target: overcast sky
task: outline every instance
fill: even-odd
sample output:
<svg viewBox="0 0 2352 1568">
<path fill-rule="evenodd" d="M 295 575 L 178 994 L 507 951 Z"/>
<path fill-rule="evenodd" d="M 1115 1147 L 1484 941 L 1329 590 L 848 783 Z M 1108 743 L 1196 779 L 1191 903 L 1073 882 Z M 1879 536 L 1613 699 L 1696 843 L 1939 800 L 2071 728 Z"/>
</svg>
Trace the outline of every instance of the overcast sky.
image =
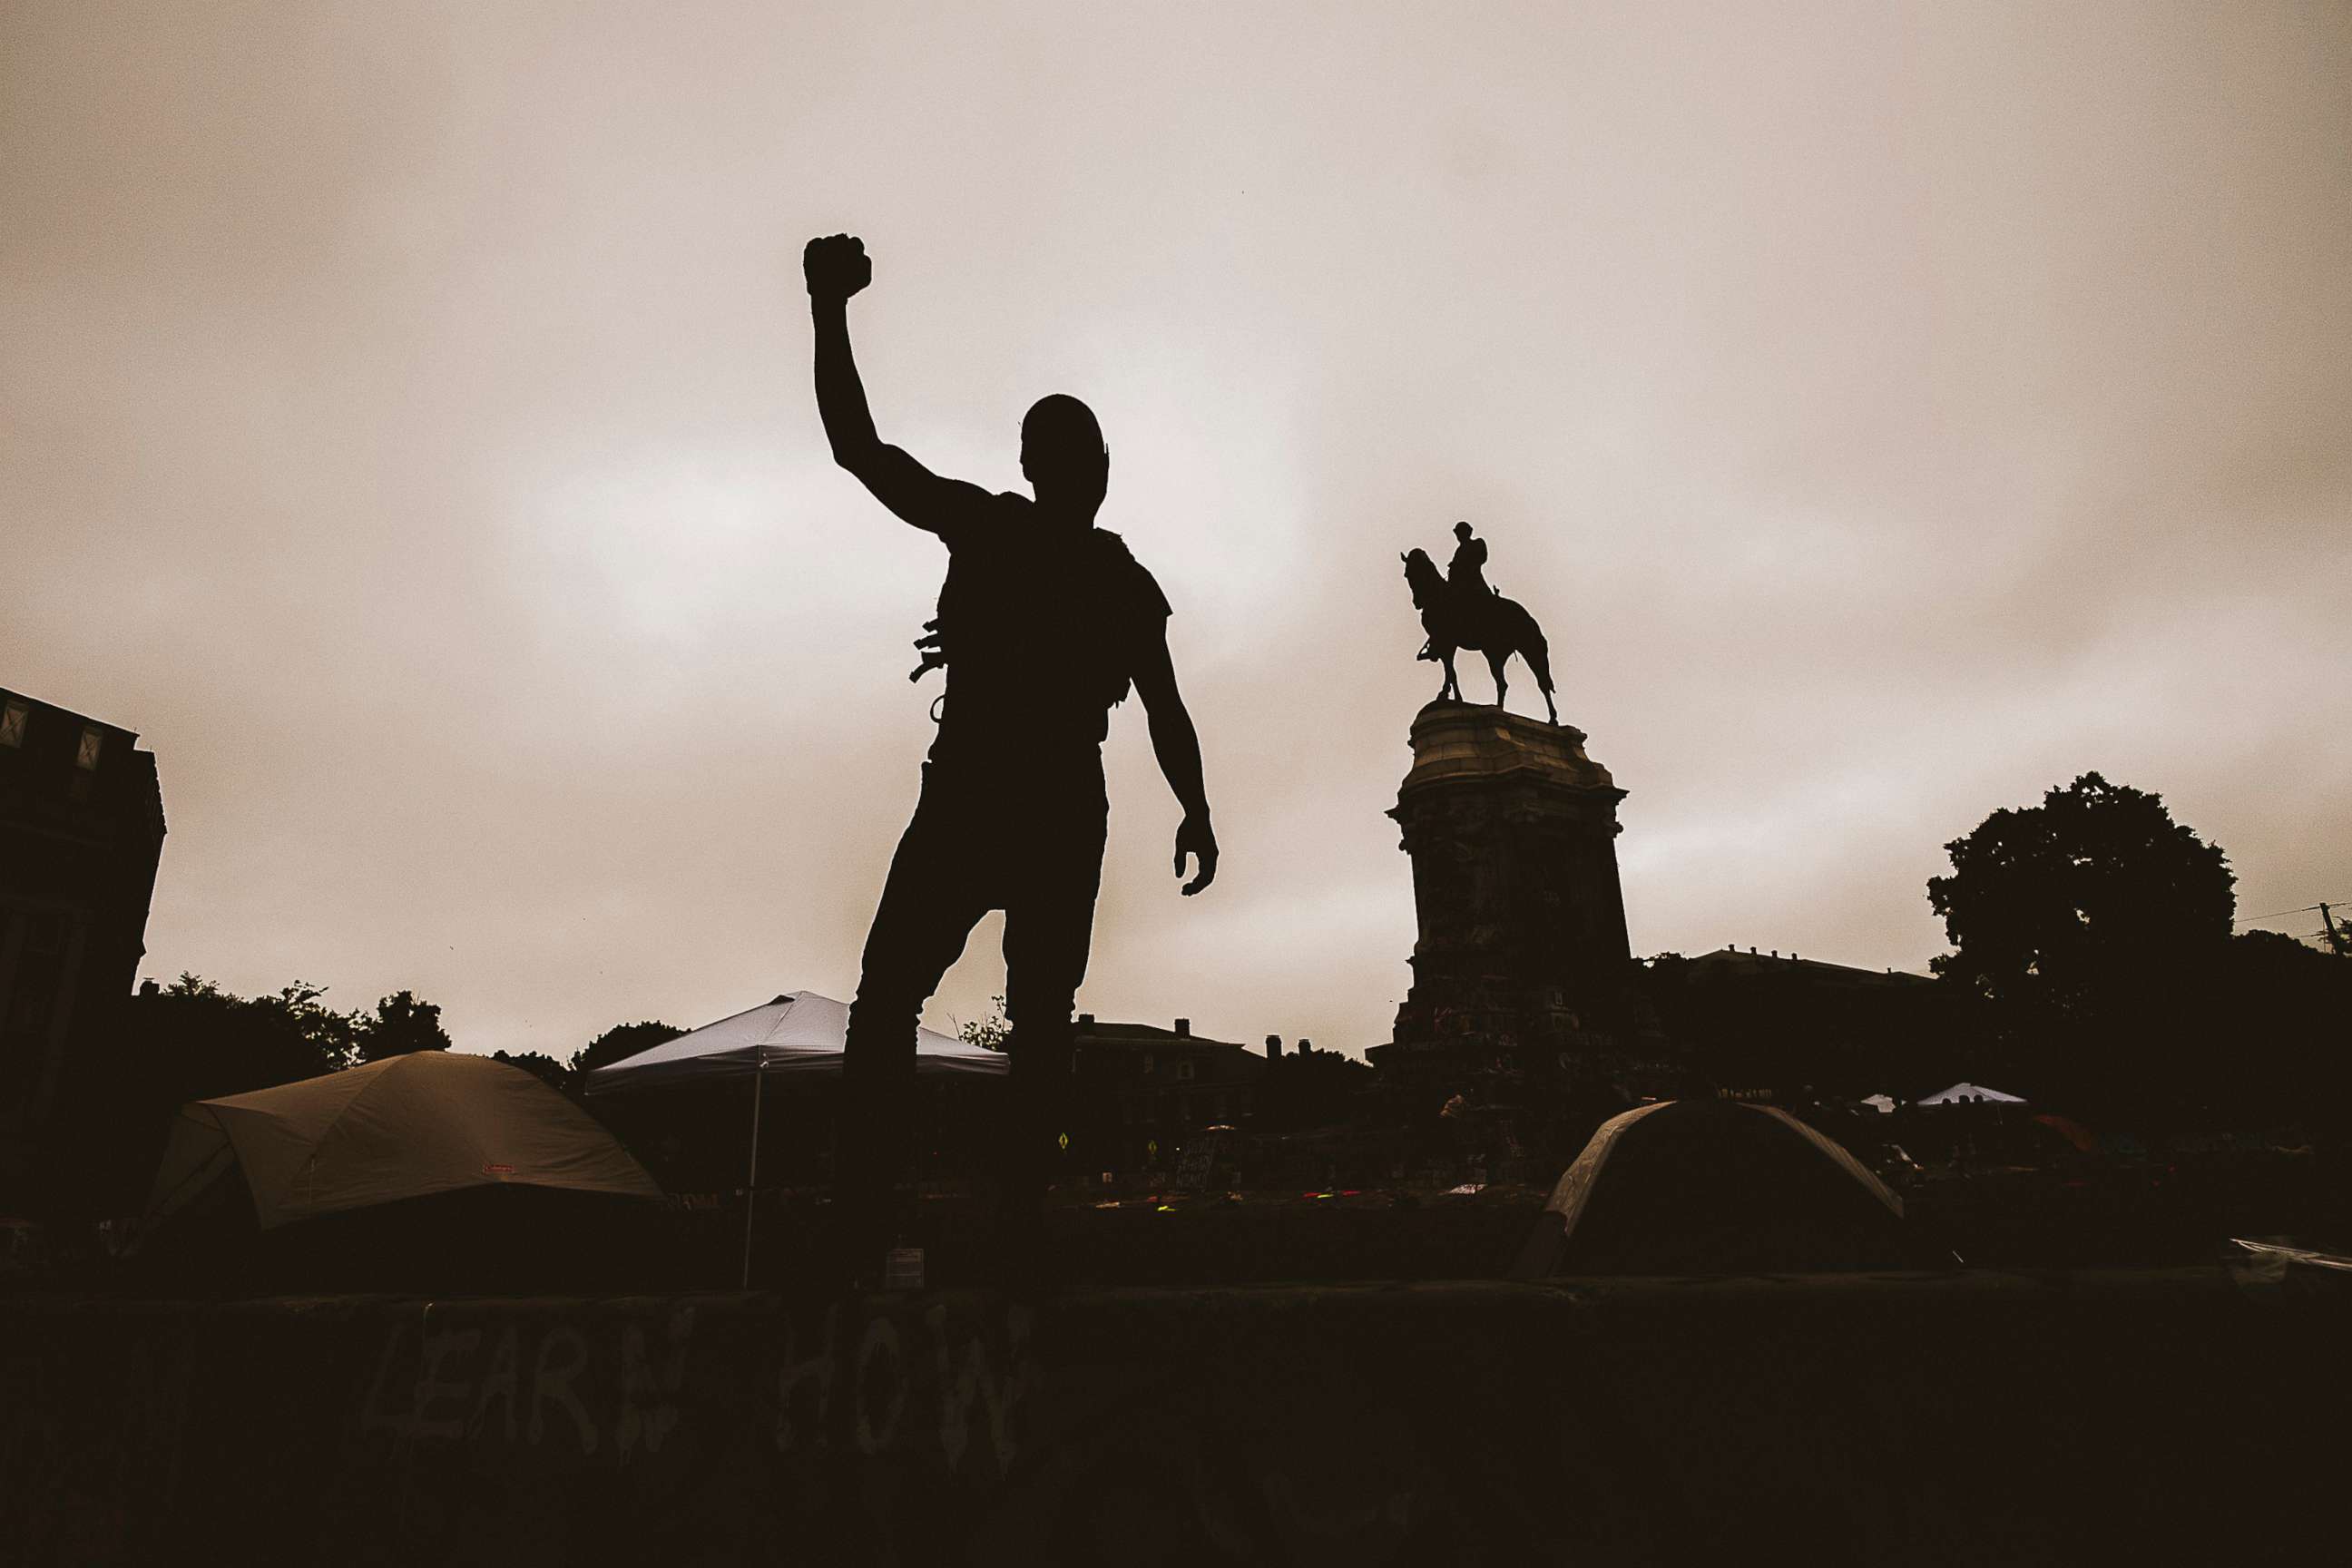
<svg viewBox="0 0 2352 1568">
<path fill-rule="evenodd" d="M 10 5 L 0 28 L 0 682 L 139 731 L 159 758 L 169 826 L 146 973 L 199 972 L 243 992 L 309 978 L 351 1006 L 403 985 L 440 1002 L 461 1046 L 568 1052 L 622 1019 L 702 1023 L 793 988 L 844 996 L 931 728 L 908 671 L 945 558 L 830 466 L 813 402 L 799 245 L 813 233 L 861 233 L 877 265 L 851 321 L 881 431 L 941 471 L 1013 489 L 1023 409 L 1061 389 L 1098 410 L 1115 454 L 1106 511 L 1174 602 L 1171 643 L 1203 739 L 1224 862 L 1210 894 L 1181 900 L 1168 866 L 1176 813 L 1131 702 L 1113 718 L 1111 846 L 1084 1009 L 1251 1041 L 1270 1031 L 1356 1050 L 1386 1038 L 1414 931 L 1409 868 L 1389 820 L 1412 712 L 1435 689 L 1396 559 L 1468 517 L 1551 640 L 1564 714 L 1627 790 L 1619 849 L 1636 952 L 1755 944 L 1853 964 L 1920 968 L 1945 945 L 1922 890 L 1949 837 L 2089 768 L 2150 791 L 2231 857 L 2246 915 L 2352 894 L 2352 6 L 2326 4 L 1121 5 Z M 992 919 L 929 1013 L 949 1027 L 1002 988 Z"/>
</svg>

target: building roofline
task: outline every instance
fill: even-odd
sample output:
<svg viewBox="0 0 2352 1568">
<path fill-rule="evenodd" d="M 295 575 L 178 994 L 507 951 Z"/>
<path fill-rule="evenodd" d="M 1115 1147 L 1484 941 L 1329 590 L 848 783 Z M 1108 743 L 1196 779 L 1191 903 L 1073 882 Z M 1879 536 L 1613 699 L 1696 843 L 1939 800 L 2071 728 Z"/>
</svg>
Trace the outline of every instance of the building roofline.
<svg viewBox="0 0 2352 1568">
<path fill-rule="evenodd" d="M 1932 976 L 1890 969 L 1874 969 L 1801 957 L 1794 952 L 1784 953 L 1728 946 L 1688 958 L 1690 963 L 1759 970 L 1775 969 L 1786 972 L 1807 972 L 1821 975 L 1885 983 L 1932 984 Z"/>
</svg>

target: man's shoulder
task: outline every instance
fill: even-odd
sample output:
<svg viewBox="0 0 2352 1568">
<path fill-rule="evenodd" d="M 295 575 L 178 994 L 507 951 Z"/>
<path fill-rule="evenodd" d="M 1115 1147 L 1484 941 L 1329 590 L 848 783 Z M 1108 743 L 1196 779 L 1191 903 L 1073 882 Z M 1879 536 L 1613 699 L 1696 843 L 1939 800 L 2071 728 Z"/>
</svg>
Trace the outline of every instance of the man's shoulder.
<svg viewBox="0 0 2352 1568">
<path fill-rule="evenodd" d="M 967 503 L 959 508 L 951 528 L 940 531 L 952 552 L 973 548 L 984 550 L 1008 542 L 1016 529 L 1028 521 L 1035 504 L 1030 498 L 1012 492 L 988 492 L 974 485 Z"/>
<path fill-rule="evenodd" d="M 1129 605 L 1137 614 L 1170 615 L 1172 609 L 1152 574 L 1136 558 L 1122 536 L 1113 531 L 1097 528 L 1091 532 L 1101 565 L 1119 582 L 1129 598 Z"/>
</svg>

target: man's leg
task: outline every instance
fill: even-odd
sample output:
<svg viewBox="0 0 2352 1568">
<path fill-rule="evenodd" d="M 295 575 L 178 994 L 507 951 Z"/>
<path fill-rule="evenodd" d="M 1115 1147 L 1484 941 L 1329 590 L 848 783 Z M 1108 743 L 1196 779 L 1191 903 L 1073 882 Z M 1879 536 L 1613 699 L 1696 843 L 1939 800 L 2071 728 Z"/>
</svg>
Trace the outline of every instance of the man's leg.
<svg viewBox="0 0 2352 1568">
<path fill-rule="evenodd" d="M 1093 792 L 1081 789 L 1065 809 L 1041 813 L 1027 838 L 1024 859 L 1005 908 L 1006 1012 L 1011 1029 L 1011 1092 L 997 1142 L 1000 1219 L 1014 1233 L 1034 1231 L 1046 1188 L 1064 1156 L 1059 1139 L 1071 1130 L 1075 994 L 1087 972 L 1107 821 L 1097 779 Z M 1017 1245 L 1034 1238 L 1016 1234 L 1006 1238 Z"/>
<path fill-rule="evenodd" d="M 921 1009 L 989 907 L 972 861 L 973 839 L 949 801 L 932 787 L 927 769 L 924 797 L 900 840 L 866 943 L 856 994 L 850 1007 L 845 1052 L 842 1112 L 837 1131 L 835 1194 L 860 1268 L 874 1266 L 889 1241 L 895 1189 L 909 1170 L 917 1110 L 913 1099 L 916 1033 Z"/>
</svg>

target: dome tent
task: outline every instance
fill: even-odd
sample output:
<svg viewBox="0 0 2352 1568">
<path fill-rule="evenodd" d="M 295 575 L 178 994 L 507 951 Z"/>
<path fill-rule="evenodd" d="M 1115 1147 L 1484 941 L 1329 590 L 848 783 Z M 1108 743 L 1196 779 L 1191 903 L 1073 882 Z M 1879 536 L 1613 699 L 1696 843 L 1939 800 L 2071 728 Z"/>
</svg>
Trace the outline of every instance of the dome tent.
<svg viewBox="0 0 2352 1568">
<path fill-rule="evenodd" d="M 596 1121 L 526 1069 L 478 1056 L 439 1050 L 413 1053 L 266 1089 L 187 1104 L 172 1128 L 147 1210 L 151 1230 L 205 1203 L 234 1173 L 250 1194 L 254 1216 L 265 1232 L 298 1220 L 472 1187 L 520 1185 L 653 1200 L 663 1195 L 649 1175 Z"/>
<path fill-rule="evenodd" d="M 600 1124 L 529 1071 L 479 1056 L 440 1050 L 414 1053 L 267 1089 L 186 1104 L 172 1127 L 131 1267 L 177 1291 L 431 1290 L 436 1293 L 632 1288 L 673 1267 L 660 1187 Z"/>
<path fill-rule="evenodd" d="M 1560 1275 L 1844 1271 L 1948 1266 L 1950 1260 L 1904 1225 L 1902 1202 L 1835 1141 L 1776 1108 L 1742 1102 L 1679 1100 L 1639 1107 L 1605 1121 L 1561 1178 L 1511 1273 L 1531 1280 Z"/>
</svg>

